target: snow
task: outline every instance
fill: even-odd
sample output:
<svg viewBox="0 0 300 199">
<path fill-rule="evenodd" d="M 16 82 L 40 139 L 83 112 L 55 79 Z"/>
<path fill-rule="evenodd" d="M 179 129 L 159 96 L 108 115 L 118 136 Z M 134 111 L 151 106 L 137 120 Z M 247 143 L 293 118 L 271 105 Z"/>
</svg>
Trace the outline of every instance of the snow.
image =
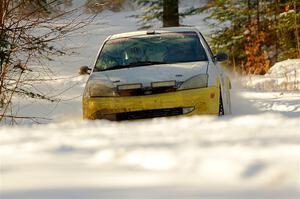
<svg viewBox="0 0 300 199">
<path fill-rule="evenodd" d="M 201 117 L 170 119 L 157 119 L 139 122 L 133 122 L 115 123 L 103 121 L 92 122 L 84 121 L 70 121 L 39 126 L 5 127 L 1 128 L 1 173 L 3 198 L 19 198 L 27 194 L 32 198 L 52 198 L 41 193 L 53 192 L 55 198 L 62 198 L 73 193 L 69 191 L 75 188 L 82 189 L 86 198 L 96 198 L 102 195 L 102 190 L 111 190 L 114 199 L 123 195 L 118 190 L 127 190 L 129 195 L 135 193 L 135 188 L 159 190 L 165 187 L 180 187 L 179 193 L 184 195 L 192 192 L 195 197 L 203 195 L 206 190 L 210 190 L 211 194 L 205 193 L 213 198 L 215 192 L 238 194 L 240 191 L 250 193 L 254 190 L 274 196 L 278 193 L 284 194 L 284 198 L 296 198 L 299 190 L 299 160 L 300 154 L 299 113 L 298 109 L 298 117 L 289 117 L 279 114 L 267 113 L 251 115 L 230 116 L 221 118 L 209 117 Z M 89 188 L 94 189 L 95 195 L 89 195 Z"/>
<path fill-rule="evenodd" d="M 300 90 L 300 59 L 289 59 L 291 60 L 287 60 L 280 62 L 276 63 L 273 67 L 271 67 L 267 74 L 263 76 L 247 76 L 243 78 L 244 86 L 249 88 L 253 88 L 257 89 L 270 91 L 283 90 Z"/>
<path fill-rule="evenodd" d="M 238 83 L 234 82 L 234 88 L 232 92 L 233 115 L 219 118 L 203 116 L 188 118 L 156 119 L 135 122 L 81 121 L 78 109 L 74 110 L 74 106 L 69 109 L 65 105 L 61 105 L 61 110 L 54 110 L 55 114 L 59 115 L 69 111 L 70 116 L 73 108 L 73 118 L 65 116 L 63 122 L 54 121 L 45 125 L 23 125 L 12 127 L 6 126 L 0 127 L 1 198 L 6 199 L 27 199 L 104 198 L 284 198 L 299 198 L 299 188 L 300 172 L 299 167 L 300 147 L 300 92 L 255 92 L 239 88 Z M 80 107 L 79 102 L 73 102 L 76 107 Z"/>
<path fill-rule="evenodd" d="M 297 103 L 298 109 L 297 116 L 286 117 L 278 108 L 273 110 L 277 114 L 269 112 L 245 115 L 239 111 L 235 115 L 221 118 L 211 117 L 200 117 L 169 119 L 156 119 L 137 122 L 130 122 L 116 123 L 104 121 L 91 122 L 87 121 L 72 121 L 33 126 L 1 127 L 1 146 L 0 157 L 2 161 L 1 166 L 2 198 L 69 198 L 77 192 L 79 198 L 97 198 L 103 195 L 109 198 L 146 198 L 167 196 L 169 188 L 171 198 L 197 198 L 204 195 L 210 198 L 261 198 L 265 195 L 275 198 L 297 198 L 299 194 L 299 159 L 300 155 L 299 116 L 299 103 Z M 263 100 L 262 96 L 245 92 L 244 96 L 254 96 L 250 100 Z M 278 94 L 270 93 L 266 96 L 271 99 Z M 293 96 L 286 96 L 282 98 L 288 99 Z M 148 192 L 149 195 L 141 195 Z"/>
<path fill-rule="evenodd" d="M 48 66 L 57 72 L 57 80 L 36 83 L 37 88 L 52 95 L 65 91 L 59 104 L 43 101 L 18 99 L 20 103 L 15 106 L 19 114 L 52 118 L 52 121 L 42 120 L 43 125 L 34 125 L 25 121 L 14 127 L 0 126 L 0 199 L 58 199 L 81 198 L 93 199 L 106 198 L 110 199 L 117 198 L 173 198 L 177 199 L 202 198 L 272 198 L 287 199 L 300 197 L 300 91 L 275 91 L 258 90 L 260 84 L 252 84 L 254 89 L 245 89 L 241 86 L 244 80 L 233 79 L 232 101 L 233 115 L 221 117 L 198 116 L 189 118 L 156 119 L 133 122 L 83 121 L 81 117 L 81 96 L 87 77 L 75 75 L 80 65 L 92 65 L 100 44 L 110 34 L 136 30 L 136 20 L 126 17 L 133 14 L 132 11 L 120 13 L 105 12 L 84 30 L 63 41 L 63 44 L 73 48 L 74 54 L 58 58 Z M 266 76 L 258 78 L 265 82 L 269 77 L 274 79 L 281 78 L 281 68 L 292 72 L 298 64 L 298 60 L 289 60 L 274 66 Z M 199 25 L 200 29 L 208 31 L 198 15 L 184 20 L 188 23 Z"/>
</svg>

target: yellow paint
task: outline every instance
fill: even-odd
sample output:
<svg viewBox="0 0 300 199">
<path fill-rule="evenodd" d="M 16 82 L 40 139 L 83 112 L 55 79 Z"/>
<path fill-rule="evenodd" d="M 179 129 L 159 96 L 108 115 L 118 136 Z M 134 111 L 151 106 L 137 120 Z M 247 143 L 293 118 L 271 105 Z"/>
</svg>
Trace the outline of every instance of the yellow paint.
<svg viewBox="0 0 300 199">
<path fill-rule="evenodd" d="M 205 88 L 186 90 L 173 92 L 160 94 L 147 95 L 141 96 L 119 97 L 112 97 L 90 98 L 85 97 L 83 100 L 83 119 L 102 119 L 100 118 L 94 118 L 93 115 L 96 112 L 101 112 L 102 115 L 109 114 L 114 114 L 118 113 L 139 111 L 157 109 L 173 108 L 186 107 L 195 107 L 194 111 L 185 115 L 188 116 L 205 114 L 214 115 L 219 115 L 219 87 L 214 86 L 212 87 Z"/>
</svg>

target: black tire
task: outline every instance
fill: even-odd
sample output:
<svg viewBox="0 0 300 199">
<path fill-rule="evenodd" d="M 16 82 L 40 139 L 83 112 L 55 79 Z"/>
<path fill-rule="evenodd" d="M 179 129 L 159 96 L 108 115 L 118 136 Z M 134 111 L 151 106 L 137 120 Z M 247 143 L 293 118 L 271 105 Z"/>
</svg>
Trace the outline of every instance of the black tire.
<svg viewBox="0 0 300 199">
<path fill-rule="evenodd" d="M 220 91 L 219 106 L 219 116 L 223 116 L 225 113 L 224 112 L 224 108 L 223 103 L 221 89 Z"/>
</svg>

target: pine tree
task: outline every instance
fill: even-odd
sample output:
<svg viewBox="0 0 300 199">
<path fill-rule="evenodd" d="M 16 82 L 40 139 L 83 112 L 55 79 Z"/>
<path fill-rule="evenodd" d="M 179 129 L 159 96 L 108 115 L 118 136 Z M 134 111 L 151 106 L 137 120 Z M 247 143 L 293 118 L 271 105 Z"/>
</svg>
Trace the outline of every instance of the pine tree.
<svg viewBox="0 0 300 199">
<path fill-rule="evenodd" d="M 53 13 L 62 12 L 63 5 L 67 6 L 72 4 L 72 0 L 13 0 L 11 4 L 17 8 L 19 13 L 23 15 L 31 15 L 34 13 L 35 16 L 48 16 L 52 14 Z"/>
<path fill-rule="evenodd" d="M 152 27 L 156 20 L 162 21 L 163 11 L 163 0 L 135 0 L 135 1 L 139 7 L 143 8 L 143 13 L 140 15 L 136 15 L 132 16 L 135 17 L 138 19 L 141 26 L 141 28 L 147 29 L 148 28 Z"/>
<path fill-rule="evenodd" d="M 259 0 L 209 0 L 204 7 L 196 9 L 194 13 L 201 13 L 207 11 L 211 14 L 205 19 L 214 29 L 211 39 L 212 46 L 215 51 L 227 51 L 230 56 L 229 65 L 233 66 L 234 70 L 238 70 L 248 74 L 262 74 L 266 73 L 270 65 L 277 61 L 280 61 L 289 58 L 293 58 L 300 57 L 299 48 L 299 23 L 300 15 L 297 9 L 299 3 L 295 0 L 271 0 L 267 1 Z"/>
<path fill-rule="evenodd" d="M 180 17 L 185 17 L 184 13 L 179 13 L 179 0 L 135 0 L 135 1 L 138 5 L 144 9 L 144 12 L 140 15 L 135 15 L 134 17 L 138 18 L 141 24 L 142 28 L 148 28 L 152 27 L 155 22 L 157 20 L 162 22 L 162 26 L 165 27 L 172 27 L 180 26 Z"/>
<path fill-rule="evenodd" d="M 86 11 L 90 13 L 97 13 L 101 12 L 106 9 L 108 10 L 115 11 L 120 11 L 120 10 L 125 2 L 127 0 L 86 0 L 85 7 L 86 7 Z"/>
<path fill-rule="evenodd" d="M 300 6 L 300 2 L 298 1 L 293 0 L 291 1 L 283 1 L 279 4 L 280 8 L 280 12 L 278 16 L 278 22 L 276 28 L 276 30 L 279 36 L 278 40 L 279 42 L 279 51 L 278 56 L 279 60 L 281 60 L 289 58 L 296 58 L 296 57 L 300 58 L 299 45 L 299 33 L 298 29 L 299 29 L 300 14 L 299 10 Z"/>
</svg>

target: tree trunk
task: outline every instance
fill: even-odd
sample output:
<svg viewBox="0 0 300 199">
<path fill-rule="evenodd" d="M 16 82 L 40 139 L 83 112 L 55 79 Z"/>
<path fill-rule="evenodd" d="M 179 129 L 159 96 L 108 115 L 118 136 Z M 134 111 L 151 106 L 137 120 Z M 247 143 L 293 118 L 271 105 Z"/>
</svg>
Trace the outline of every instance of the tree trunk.
<svg viewBox="0 0 300 199">
<path fill-rule="evenodd" d="M 163 27 L 175 27 L 179 26 L 179 11 L 178 0 L 163 0 Z"/>
<path fill-rule="evenodd" d="M 247 0 L 248 14 L 247 12 L 248 18 L 248 24 L 252 23 L 251 22 L 251 13 L 250 9 L 251 11 L 250 0 Z"/>
<path fill-rule="evenodd" d="M 0 24 L 2 22 L 3 10 L 3 1 L 0 1 Z"/>
<path fill-rule="evenodd" d="M 3 79 L 4 73 L 3 65 L 4 61 L 4 56 L 1 55 L 4 53 L 1 53 L 0 56 L 0 110 L 3 107 L 4 103 L 4 97 L 2 93 L 3 91 L 3 83 L 4 77 Z M 4 36 L 1 34 L 3 34 L 4 18 L 5 8 L 5 4 L 6 2 L 2 0 L 0 0 L 0 39 L 1 41 Z M 0 44 L 0 49 L 2 52 L 2 44 Z"/>
<path fill-rule="evenodd" d="M 298 53 L 298 57 L 300 57 L 300 48 L 299 33 L 298 29 L 297 14 L 297 10 L 296 1 L 294 1 L 295 18 L 294 24 L 295 26 L 295 34 L 297 45 Z"/>
<path fill-rule="evenodd" d="M 256 15 L 257 21 L 257 33 L 259 33 L 260 29 L 260 0 L 258 0 L 256 1 L 257 5 Z"/>
<path fill-rule="evenodd" d="M 5 7 L 5 3 L 7 3 L 2 0 L 0 0 L 0 23 L 2 26 L 3 22 L 4 13 L 5 9 L 4 10 Z"/>
<path fill-rule="evenodd" d="M 277 32 L 278 26 L 278 20 L 277 16 L 279 15 L 278 6 L 278 0 L 275 0 L 275 12 L 274 16 L 275 22 L 275 62 L 279 61 L 278 60 L 278 53 L 279 43 L 278 39 L 279 41 L 278 30 Z"/>
</svg>

